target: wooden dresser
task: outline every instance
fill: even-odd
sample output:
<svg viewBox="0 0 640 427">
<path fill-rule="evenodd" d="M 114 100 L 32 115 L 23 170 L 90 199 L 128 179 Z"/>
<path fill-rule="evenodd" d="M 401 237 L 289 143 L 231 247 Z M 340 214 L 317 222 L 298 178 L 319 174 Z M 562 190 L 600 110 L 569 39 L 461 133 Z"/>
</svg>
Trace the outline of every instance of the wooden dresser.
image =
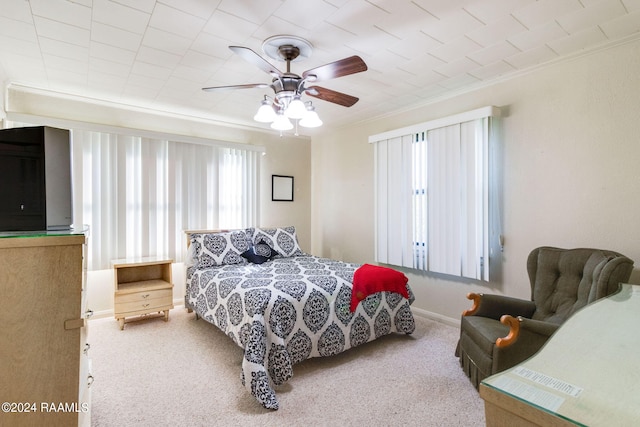
<svg viewBox="0 0 640 427">
<path fill-rule="evenodd" d="M 0 415 L 0 426 L 33 426 L 40 425 L 55 426 L 90 425 L 90 385 L 93 380 L 90 373 L 89 349 L 85 316 L 85 234 L 16 233 L 0 235 L 0 323 L 2 330 L 0 334 L 0 400 L 3 406 Z"/>
</svg>

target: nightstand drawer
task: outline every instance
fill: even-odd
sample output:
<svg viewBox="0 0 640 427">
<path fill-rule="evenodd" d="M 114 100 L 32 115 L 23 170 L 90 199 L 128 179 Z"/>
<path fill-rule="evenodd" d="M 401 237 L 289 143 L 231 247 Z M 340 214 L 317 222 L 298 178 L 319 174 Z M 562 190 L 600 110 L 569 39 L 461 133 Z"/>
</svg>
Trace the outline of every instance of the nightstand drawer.
<svg viewBox="0 0 640 427">
<path fill-rule="evenodd" d="M 162 310 L 168 307 L 172 308 L 172 302 L 171 298 L 157 298 L 155 299 L 144 300 L 121 303 L 116 302 L 114 311 L 117 313 L 121 313 L 123 314 L 133 312 L 146 311 L 151 312 L 157 310 Z"/>
<path fill-rule="evenodd" d="M 122 294 L 115 294 L 115 303 L 117 304 L 133 302 L 138 302 L 155 299 L 162 298 L 168 299 L 168 301 L 172 301 L 173 297 L 173 288 L 169 288 L 167 289 L 151 290 L 139 292 L 130 293 Z"/>
</svg>

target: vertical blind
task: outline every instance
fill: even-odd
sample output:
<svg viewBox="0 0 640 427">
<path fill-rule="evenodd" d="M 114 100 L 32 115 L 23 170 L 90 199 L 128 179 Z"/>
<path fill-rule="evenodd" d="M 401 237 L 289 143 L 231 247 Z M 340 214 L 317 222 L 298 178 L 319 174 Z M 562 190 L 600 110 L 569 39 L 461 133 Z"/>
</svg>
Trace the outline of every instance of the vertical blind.
<svg viewBox="0 0 640 427">
<path fill-rule="evenodd" d="M 111 259 L 147 256 L 166 256 L 178 261 L 184 260 L 186 243 L 183 229 L 243 228 L 256 224 L 258 220 L 258 191 L 259 153 L 253 150 L 206 145 L 83 130 L 71 130 L 74 223 L 90 225 L 88 269 L 109 269 Z"/>
<path fill-rule="evenodd" d="M 374 143 L 376 224 L 376 262 L 480 280 L 489 280 L 490 230 L 490 198 L 489 150 L 491 139 L 491 117 L 499 115 L 499 110 L 494 107 L 486 108 L 370 137 L 369 141 Z"/>
</svg>

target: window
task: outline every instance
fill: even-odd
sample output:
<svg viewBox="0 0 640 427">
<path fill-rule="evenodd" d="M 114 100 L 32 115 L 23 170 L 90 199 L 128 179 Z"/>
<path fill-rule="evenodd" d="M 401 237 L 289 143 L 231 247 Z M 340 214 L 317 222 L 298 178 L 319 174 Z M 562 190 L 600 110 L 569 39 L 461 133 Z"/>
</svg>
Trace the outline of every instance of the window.
<svg viewBox="0 0 640 427">
<path fill-rule="evenodd" d="M 184 260 L 186 244 L 184 229 L 242 228 L 256 224 L 258 220 L 258 192 L 259 152 L 251 147 L 227 147 L 72 129 L 72 158 L 74 223 L 89 225 L 89 269 L 109 269 L 111 259 L 147 256 L 166 256 L 178 261 Z"/>
<path fill-rule="evenodd" d="M 495 143 L 493 117 L 499 116 L 499 110 L 493 106 L 458 115 L 373 136 L 369 140 L 375 148 L 376 261 L 421 270 L 479 280 L 489 280 L 490 257 L 494 250 L 491 238 L 497 231 L 497 223 L 494 219 L 499 212 L 494 208 L 496 173 L 488 173 L 496 168 L 492 163 L 491 148 Z"/>
</svg>

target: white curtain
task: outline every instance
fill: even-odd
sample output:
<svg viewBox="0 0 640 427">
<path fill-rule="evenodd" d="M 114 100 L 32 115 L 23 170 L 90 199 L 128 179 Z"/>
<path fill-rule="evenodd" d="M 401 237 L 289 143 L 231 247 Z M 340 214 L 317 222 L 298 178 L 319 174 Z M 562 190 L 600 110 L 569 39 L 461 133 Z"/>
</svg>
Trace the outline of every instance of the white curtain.
<svg viewBox="0 0 640 427">
<path fill-rule="evenodd" d="M 412 139 L 409 134 L 401 137 L 380 141 L 375 144 L 375 166 L 376 242 L 376 261 L 389 264 L 414 268 L 412 232 L 416 224 L 412 224 L 411 211 L 412 202 L 411 193 L 411 179 Z"/>
<path fill-rule="evenodd" d="M 369 141 L 374 143 L 375 163 L 376 243 L 376 261 L 383 263 L 478 280 L 489 280 L 490 233 L 490 178 L 489 174 L 490 116 L 499 112 L 494 107 L 479 110 L 370 137 Z"/>
<path fill-rule="evenodd" d="M 186 240 L 183 230 L 191 229 L 241 228 L 257 224 L 259 155 L 256 151 L 82 130 L 71 130 L 72 156 L 74 223 L 89 225 L 89 269 L 110 269 L 112 259 L 153 256 L 169 257 L 178 262 L 185 258 Z"/>
<path fill-rule="evenodd" d="M 488 118 L 484 118 L 426 131 L 426 138 L 415 141 L 417 145 L 421 145 L 420 155 L 414 163 L 414 173 L 426 175 L 426 180 L 418 189 L 428 188 L 428 197 L 414 201 L 427 204 L 426 214 L 428 235 L 426 241 L 427 252 L 425 269 L 435 272 L 477 279 L 486 279 L 483 269 L 483 262 L 488 253 L 488 181 L 487 177 L 488 141 L 487 134 Z M 420 237 L 416 235 L 414 238 L 417 242 Z M 416 191 L 414 197 L 418 198 Z"/>
</svg>

